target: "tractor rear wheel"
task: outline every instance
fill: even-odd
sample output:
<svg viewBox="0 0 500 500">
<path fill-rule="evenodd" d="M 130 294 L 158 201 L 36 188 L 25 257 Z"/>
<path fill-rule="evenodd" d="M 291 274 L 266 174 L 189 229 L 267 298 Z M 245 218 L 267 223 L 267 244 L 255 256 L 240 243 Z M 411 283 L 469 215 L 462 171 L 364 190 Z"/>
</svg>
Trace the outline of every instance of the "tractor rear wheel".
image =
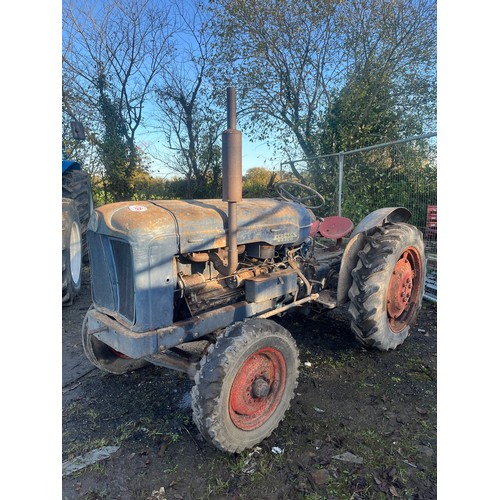
<svg viewBox="0 0 500 500">
<path fill-rule="evenodd" d="M 101 370 L 110 373 L 118 375 L 127 373 L 131 371 L 140 369 L 150 364 L 142 359 L 133 359 L 115 350 L 97 338 L 89 332 L 88 317 L 88 312 L 84 319 L 82 330 L 82 339 L 83 349 L 86 356 L 92 364 Z"/>
<path fill-rule="evenodd" d="M 86 233 L 88 224 L 93 208 L 93 201 L 90 177 L 87 172 L 80 170 L 71 170 L 64 173 L 62 177 L 62 197 L 73 200 L 79 217 L 81 232 L 83 261 L 88 263 L 88 249 Z"/>
<path fill-rule="evenodd" d="M 229 327 L 216 343 L 211 345 L 206 356 L 202 359 L 192 392 L 193 419 L 204 438 L 222 451 L 239 453 L 247 448 L 251 448 L 270 435 L 284 417 L 297 386 L 298 370 L 298 351 L 294 340 L 287 330 L 273 321 L 264 319 L 249 319 Z"/>
<path fill-rule="evenodd" d="M 62 305 L 71 305 L 81 289 L 82 266 L 82 247 L 79 217 L 73 200 L 62 198 Z"/>
<path fill-rule="evenodd" d="M 421 306 L 425 285 L 426 267 L 425 248 L 421 232 L 414 226 L 403 223 L 397 223 L 375 228 L 368 237 L 365 247 L 358 253 L 359 261 L 352 272 L 353 282 L 349 292 L 350 303 L 351 327 L 358 341 L 366 347 L 374 348 L 385 351 L 395 348 L 404 342 Z"/>
</svg>

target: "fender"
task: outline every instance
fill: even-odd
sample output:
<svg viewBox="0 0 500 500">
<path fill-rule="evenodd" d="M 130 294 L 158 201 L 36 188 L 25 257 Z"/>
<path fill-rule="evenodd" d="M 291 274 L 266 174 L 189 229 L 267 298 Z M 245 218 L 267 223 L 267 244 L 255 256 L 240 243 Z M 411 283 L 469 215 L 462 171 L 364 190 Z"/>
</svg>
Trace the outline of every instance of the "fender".
<svg viewBox="0 0 500 500">
<path fill-rule="evenodd" d="M 75 161 L 71 160 L 62 160 L 62 171 L 63 175 L 66 171 L 75 170 L 81 170 L 80 164 Z"/>
<path fill-rule="evenodd" d="M 369 231 L 375 227 L 382 226 L 388 223 L 407 222 L 411 216 L 411 212 L 407 209 L 403 207 L 389 207 L 376 210 L 367 215 L 355 228 L 347 245 L 342 258 L 337 291 L 337 304 L 344 304 L 348 299 L 348 292 L 352 283 L 352 278 L 351 273 L 357 264 L 358 260 L 358 252 L 363 249 L 366 243 L 366 237 Z"/>
</svg>

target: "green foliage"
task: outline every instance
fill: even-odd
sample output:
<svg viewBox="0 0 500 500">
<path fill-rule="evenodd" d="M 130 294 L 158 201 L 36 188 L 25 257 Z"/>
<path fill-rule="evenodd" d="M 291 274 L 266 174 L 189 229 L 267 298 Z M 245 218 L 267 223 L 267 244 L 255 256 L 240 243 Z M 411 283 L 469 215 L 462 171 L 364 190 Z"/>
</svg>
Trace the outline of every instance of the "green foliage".
<svg viewBox="0 0 500 500">
<path fill-rule="evenodd" d="M 397 107 L 392 91 L 393 87 L 389 78 L 383 75 L 375 75 L 371 72 L 367 74 L 355 74 L 349 82 L 343 87 L 338 96 L 334 98 L 331 105 L 323 117 L 321 129 L 319 136 L 319 149 L 322 154 L 352 150 L 397 139 L 401 130 L 409 132 L 404 119 L 397 111 Z"/>
<path fill-rule="evenodd" d="M 272 195 L 272 184 L 277 181 L 277 175 L 267 169 L 262 167 L 254 167 L 249 169 L 243 177 L 243 195 L 247 198 L 255 198 L 264 197 Z"/>
<path fill-rule="evenodd" d="M 100 159 L 103 164 L 109 190 L 114 200 L 117 201 L 130 200 L 133 194 L 133 190 L 131 179 L 136 166 L 133 160 L 135 153 L 134 148 L 129 148 L 126 139 L 126 129 L 120 111 L 119 106 L 111 99 L 106 91 L 106 87 L 105 76 L 101 74 L 98 78 L 97 86 L 99 90 L 99 111 L 102 119 L 104 131 L 101 140 L 98 144 L 98 152 Z"/>
<path fill-rule="evenodd" d="M 407 206 L 413 213 L 413 220 L 425 225 L 426 200 L 436 200 L 436 170 L 433 161 L 435 152 L 429 142 L 422 141 L 401 144 L 347 155 L 315 160 L 308 162 L 308 174 L 311 184 L 322 187 L 322 192 L 328 201 L 325 213 L 338 211 L 338 172 L 342 160 L 344 177 L 342 214 L 358 222 L 368 213 L 382 206 Z M 318 135 L 318 148 L 323 154 L 348 152 L 422 133 L 422 123 L 417 114 L 410 111 L 403 113 L 396 98 L 397 85 L 384 70 L 373 63 L 371 71 L 355 73 L 334 99 L 323 117 L 321 134 Z"/>
<path fill-rule="evenodd" d="M 418 115 L 418 125 L 427 120 L 432 122 L 435 115 L 436 22 L 435 2 L 404 0 L 351 0 L 345 3 L 334 0 L 307 0 L 300 2 L 289 0 L 217 0 L 209 3 L 213 14 L 213 30 L 218 48 L 222 77 L 236 84 L 241 93 L 246 119 L 245 128 L 261 139 L 275 138 L 283 152 L 299 148 L 304 156 L 315 156 L 324 150 L 319 145 L 332 147 L 331 141 L 318 141 L 325 115 L 339 107 L 350 108 L 349 95 L 359 104 L 372 98 L 380 106 L 378 127 L 364 125 L 364 108 L 360 106 L 351 107 L 351 118 L 343 122 L 344 136 L 349 125 L 355 126 L 350 143 L 367 141 L 371 144 L 378 142 L 377 136 L 384 135 L 384 113 L 390 121 L 393 113 Z M 388 103 L 375 94 L 390 92 Z M 411 130 L 402 131 L 405 136 L 411 135 Z M 341 101 L 333 102 L 342 92 Z"/>
</svg>

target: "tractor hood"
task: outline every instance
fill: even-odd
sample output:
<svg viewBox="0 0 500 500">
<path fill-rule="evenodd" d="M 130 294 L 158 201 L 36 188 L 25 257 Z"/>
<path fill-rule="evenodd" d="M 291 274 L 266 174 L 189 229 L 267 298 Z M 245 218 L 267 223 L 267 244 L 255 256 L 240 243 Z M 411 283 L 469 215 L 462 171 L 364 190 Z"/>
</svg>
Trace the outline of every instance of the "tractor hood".
<svg viewBox="0 0 500 500">
<path fill-rule="evenodd" d="M 227 203 L 220 200 L 159 200 L 140 202 L 124 202 L 107 205 L 97 208 L 88 229 L 93 231 L 126 240 L 134 247 L 159 238 L 176 239 L 175 248 L 170 249 L 173 255 L 227 247 Z M 271 245 L 298 245 L 308 237 L 315 218 L 311 211 L 299 204 L 273 199 L 244 199 L 238 205 L 238 223 L 237 240 L 239 245 L 255 242 L 261 242 Z"/>
</svg>

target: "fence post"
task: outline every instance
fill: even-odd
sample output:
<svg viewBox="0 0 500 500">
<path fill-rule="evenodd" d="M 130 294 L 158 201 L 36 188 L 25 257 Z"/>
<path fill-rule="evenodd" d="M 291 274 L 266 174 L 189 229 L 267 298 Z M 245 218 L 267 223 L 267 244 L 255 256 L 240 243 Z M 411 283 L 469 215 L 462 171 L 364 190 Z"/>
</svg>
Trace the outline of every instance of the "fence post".
<svg viewBox="0 0 500 500">
<path fill-rule="evenodd" d="M 338 190 L 339 188 L 338 197 L 338 215 L 341 216 L 342 206 L 342 201 L 343 179 L 344 156 L 343 152 L 340 152 L 338 158 L 339 174 L 339 179 Z"/>
</svg>

